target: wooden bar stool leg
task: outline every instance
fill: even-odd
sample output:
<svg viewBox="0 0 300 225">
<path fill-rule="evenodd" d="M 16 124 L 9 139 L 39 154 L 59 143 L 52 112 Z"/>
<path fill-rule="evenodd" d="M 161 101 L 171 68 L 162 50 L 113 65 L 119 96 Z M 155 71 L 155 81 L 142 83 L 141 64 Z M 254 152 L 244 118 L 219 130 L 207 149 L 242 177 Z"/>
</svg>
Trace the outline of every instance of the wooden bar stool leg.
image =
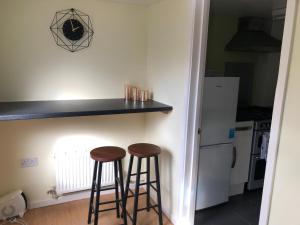
<svg viewBox="0 0 300 225">
<path fill-rule="evenodd" d="M 122 161 L 120 160 L 118 161 L 119 167 L 119 175 L 121 195 L 122 203 L 122 213 L 123 217 L 124 225 L 127 225 L 127 218 L 126 209 L 125 198 L 124 187 L 123 176 Z"/>
<path fill-rule="evenodd" d="M 146 164 L 147 170 L 146 168 L 147 172 L 147 210 L 149 213 L 150 209 L 150 157 L 147 157 L 147 166 Z"/>
<path fill-rule="evenodd" d="M 118 181 L 118 165 L 117 161 L 114 161 L 114 165 L 115 181 L 115 192 L 116 206 L 116 210 L 117 218 L 121 217 L 120 216 L 119 198 L 119 185 L 117 179 Z"/>
<path fill-rule="evenodd" d="M 99 163 L 98 174 L 97 184 L 96 193 L 96 201 L 94 209 L 95 218 L 94 219 L 94 225 L 98 225 L 98 221 L 99 209 L 100 193 L 101 186 L 101 182 L 102 166 L 102 162 Z"/>
<path fill-rule="evenodd" d="M 127 177 L 125 191 L 125 207 L 127 204 L 127 200 L 129 189 L 129 188 L 131 177 L 132 168 L 134 157 L 135 156 L 131 155 L 130 158 L 129 164 Z M 123 210 L 122 214 L 122 216 L 124 216 L 123 214 L 127 212 L 126 211 L 124 212 Z"/>
<path fill-rule="evenodd" d="M 139 194 L 140 180 L 141 168 L 141 164 L 142 158 L 139 157 L 138 159 L 137 168 L 136 184 L 135 188 L 134 199 L 134 204 L 133 215 L 133 219 L 132 224 L 135 225 L 136 225 L 137 221 L 137 214 Z"/>
<path fill-rule="evenodd" d="M 155 156 L 155 170 L 156 176 L 157 192 L 157 198 L 159 219 L 159 225 L 163 225 L 162 212 L 161 197 L 160 180 L 159 169 L 158 156 Z"/>
<path fill-rule="evenodd" d="M 89 207 L 88 220 L 88 224 L 91 224 L 92 215 L 93 211 L 92 210 L 93 206 L 94 196 L 96 185 L 96 179 L 97 173 L 98 163 L 96 160 L 94 164 L 93 178 L 92 182 L 91 193 Z"/>
</svg>

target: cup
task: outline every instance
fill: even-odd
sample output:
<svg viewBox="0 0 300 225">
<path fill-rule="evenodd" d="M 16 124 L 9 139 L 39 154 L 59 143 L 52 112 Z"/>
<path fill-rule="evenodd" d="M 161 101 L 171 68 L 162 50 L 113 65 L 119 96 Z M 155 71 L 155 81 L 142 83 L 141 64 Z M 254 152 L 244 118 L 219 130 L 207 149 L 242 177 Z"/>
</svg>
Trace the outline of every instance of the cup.
<svg viewBox="0 0 300 225">
<path fill-rule="evenodd" d="M 137 101 L 138 99 L 138 89 L 136 87 L 132 87 L 131 90 L 131 97 L 132 101 Z"/>
<path fill-rule="evenodd" d="M 147 101 L 146 95 L 146 91 L 142 90 L 140 92 L 140 101 L 144 102 Z"/>
<path fill-rule="evenodd" d="M 124 94 L 126 95 L 124 96 L 126 101 L 130 100 L 131 96 L 131 86 L 129 85 L 125 85 L 125 91 L 124 89 L 125 93 Z"/>
</svg>

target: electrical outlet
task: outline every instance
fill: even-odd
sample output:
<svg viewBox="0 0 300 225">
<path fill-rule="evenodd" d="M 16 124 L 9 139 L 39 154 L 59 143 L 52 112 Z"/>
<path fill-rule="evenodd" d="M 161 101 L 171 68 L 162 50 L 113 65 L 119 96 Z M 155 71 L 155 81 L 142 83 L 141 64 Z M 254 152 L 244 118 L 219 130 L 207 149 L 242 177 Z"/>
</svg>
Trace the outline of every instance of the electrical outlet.
<svg viewBox="0 0 300 225">
<path fill-rule="evenodd" d="M 24 159 L 21 159 L 21 163 L 19 164 L 21 164 L 21 168 L 32 167 L 37 167 L 38 165 L 38 158 L 28 158 Z"/>
</svg>

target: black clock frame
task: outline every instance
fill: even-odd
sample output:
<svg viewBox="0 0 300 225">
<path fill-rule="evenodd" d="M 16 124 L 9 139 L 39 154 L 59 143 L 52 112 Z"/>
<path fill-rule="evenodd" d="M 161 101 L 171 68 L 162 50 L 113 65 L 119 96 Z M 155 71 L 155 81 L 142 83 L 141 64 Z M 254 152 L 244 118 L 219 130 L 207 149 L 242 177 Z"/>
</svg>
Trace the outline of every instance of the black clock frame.
<svg viewBox="0 0 300 225">
<path fill-rule="evenodd" d="M 73 52 L 81 50 L 90 46 L 94 32 L 90 18 L 88 15 L 76 9 L 70 8 L 72 9 L 63 10 L 56 12 L 50 27 L 51 32 L 55 41 L 57 45 L 69 51 Z"/>
</svg>

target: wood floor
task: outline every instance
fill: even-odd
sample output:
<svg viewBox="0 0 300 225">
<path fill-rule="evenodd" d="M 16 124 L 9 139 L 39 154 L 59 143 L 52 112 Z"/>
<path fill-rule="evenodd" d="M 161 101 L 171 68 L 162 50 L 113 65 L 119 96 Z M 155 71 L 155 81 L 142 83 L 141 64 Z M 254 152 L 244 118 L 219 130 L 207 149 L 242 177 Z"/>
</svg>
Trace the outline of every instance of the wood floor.
<svg viewBox="0 0 300 225">
<path fill-rule="evenodd" d="M 47 207 L 30 210 L 26 213 L 23 219 L 27 222 L 28 225 L 87 225 L 88 203 L 88 199 L 84 199 L 86 200 L 81 200 Z M 158 224 L 158 217 L 152 208 L 150 212 L 144 211 L 138 212 L 138 225 L 154 225 Z M 100 217 L 98 223 L 100 225 L 118 225 L 123 223 L 121 219 L 116 218 L 116 210 L 100 213 Z M 128 198 L 127 210 L 132 213 L 133 205 L 133 198 Z M 101 196 L 101 201 L 113 200 L 114 195 L 107 195 L 105 196 Z M 139 205 L 140 208 L 145 207 L 145 196 L 140 196 Z M 164 216 L 163 220 L 165 225 L 172 225 L 172 223 Z M 105 205 L 100 209 L 113 207 L 115 205 Z M 128 222 L 129 225 L 132 223 Z"/>
</svg>

